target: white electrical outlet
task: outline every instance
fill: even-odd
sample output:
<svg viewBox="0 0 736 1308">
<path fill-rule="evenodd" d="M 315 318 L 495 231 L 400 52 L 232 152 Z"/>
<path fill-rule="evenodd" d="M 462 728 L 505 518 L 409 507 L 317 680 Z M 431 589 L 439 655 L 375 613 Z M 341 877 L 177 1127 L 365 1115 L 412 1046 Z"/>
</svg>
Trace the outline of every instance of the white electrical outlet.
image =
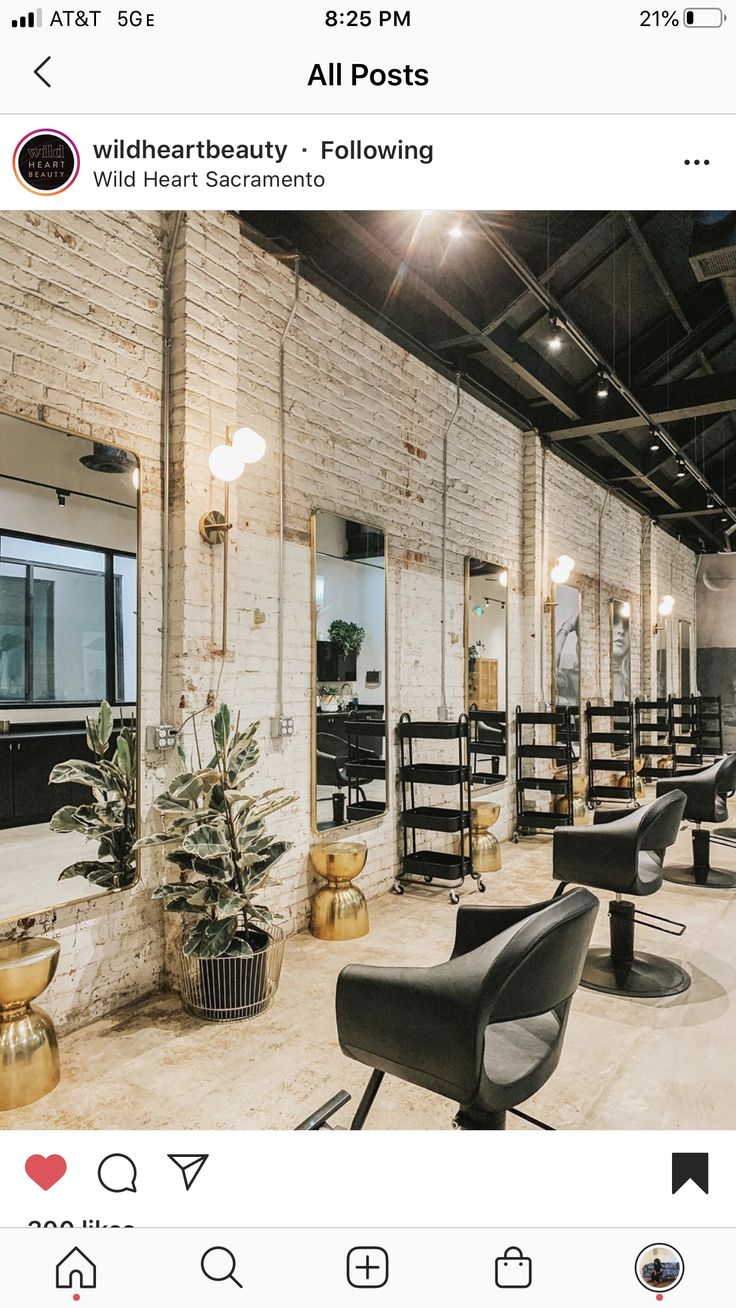
<svg viewBox="0 0 736 1308">
<path fill-rule="evenodd" d="M 271 718 L 271 735 L 273 739 L 278 739 L 286 737 L 293 737 L 295 730 L 293 717 L 284 715 Z"/>
<path fill-rule="evenodd" d="M 146 746 L 149 751 L 164 751 L 175 747 L 177 742 L 177 728 L 170 724 L 159 724 L 146 727 Z"/>
</svg>

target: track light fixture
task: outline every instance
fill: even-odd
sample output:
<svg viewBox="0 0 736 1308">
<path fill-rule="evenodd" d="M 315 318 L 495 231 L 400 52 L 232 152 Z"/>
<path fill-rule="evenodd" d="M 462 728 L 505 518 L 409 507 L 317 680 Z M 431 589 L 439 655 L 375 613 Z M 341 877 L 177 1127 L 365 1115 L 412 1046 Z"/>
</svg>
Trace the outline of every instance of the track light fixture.
<svg viewBox="0 0 736 1308">
<path fill-rule="evenodd" d="M 721 513 L 720 517 L 720 521 L 721 525 L 727 525 L 729 521 L 729 515 L 724 507 Z"/>
<path fill-rule="evenodd" d="M 649 433 L 649 450 L 653 452 L 659 451 L 661 447 L 661 437 L 656 427 L 652 426 Z"/>
<path fill-rule="evenodd" d="M 685 477 L 686 473 L 686 468 L 684 460 L 681 456 L 677 456 L 677 465 L 676 478 L 681 479 Z"/>
<path fill-rule="evenodd" d="M 604 370 L 600 369 L 597 375 L 596 394 L 599 399 L 604 400 L 609 397 L 610 387 L 609 379 Z"/>
<path fill-rule="evenodd" d="M 706 505 L 706 509 L 711 510 L 715 508 L 715 502 L 714 498 L 713 493 L 709 490 L 707 494 Z"/>
</svg>

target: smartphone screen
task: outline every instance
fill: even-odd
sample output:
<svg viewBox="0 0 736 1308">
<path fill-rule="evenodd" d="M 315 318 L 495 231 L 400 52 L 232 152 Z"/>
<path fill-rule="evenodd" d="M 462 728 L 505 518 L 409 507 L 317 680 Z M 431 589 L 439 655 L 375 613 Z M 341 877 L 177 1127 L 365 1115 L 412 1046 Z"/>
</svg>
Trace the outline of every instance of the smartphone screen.
<svg viewBox="0 0 736 1308">
<path fill-rule="evenodd" d="M 311 3 L 63 9 L 10 2 L 0 19 L 0 1240 L 3 1298 L 26 1305 L 296 1301 L 343 1308 L 368 1289 L 385 1305 L 468 1303 L 699 1305 L 728 1292 L 734 1109 L 736 954 L 736 194 L 733 121 L 734 15 L 723 9 L 479 3 L 337 10 Z"/>
</svg>

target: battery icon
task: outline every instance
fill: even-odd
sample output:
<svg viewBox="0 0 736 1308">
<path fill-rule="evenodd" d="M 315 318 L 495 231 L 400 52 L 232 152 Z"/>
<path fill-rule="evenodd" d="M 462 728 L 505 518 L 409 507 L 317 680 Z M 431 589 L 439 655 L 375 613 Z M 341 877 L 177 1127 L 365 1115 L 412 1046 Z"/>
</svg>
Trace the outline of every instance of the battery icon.
<svg viewBox="0 0 736 1308">
<path fill-rule="evenodd" d="M 713 28 L 722 26 L 724 19 L 723 11 L 719 8 L 710 7 L 706 8 L 689 8 L 684 11 L 684 23 L 685 27 Z"/>
</svg>

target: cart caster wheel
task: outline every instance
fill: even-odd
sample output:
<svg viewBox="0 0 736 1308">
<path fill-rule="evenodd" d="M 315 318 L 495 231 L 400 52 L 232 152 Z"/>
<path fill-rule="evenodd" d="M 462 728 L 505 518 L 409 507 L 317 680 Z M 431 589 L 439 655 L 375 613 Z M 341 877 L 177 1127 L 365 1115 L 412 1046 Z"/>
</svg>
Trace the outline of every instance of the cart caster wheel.
<svg viewBox="0 0 736 1308">
<path fill-rule="evenodd" d="M 485 893 L 486 887 L 483 881 L 479 879 L 477 888 L 478 888 L 479 893 Z"/>
<path fill-rule="evenodd" d="M 424 876 L 424 880 L 425 884 L 431 884 L 432 882 L 432 877 L 430 876 Z"/>
<path fill-rule="evenodd" d="M 397 883 L 393 886 L 393 892 L 398 896 L 402 896 L 404 893 L 404 887 Z"/>
<path fill-rule="evenodd" d="M 519 843 L 519 833 L 515 830 L 512 836 L 512 841 L 515 845 Z"/>
<path fill-rule="evenodd" d="M 452 891 L 449 895 L 450 901 L 453 905 L 457 905 L 459 902 L 459 896 L 456 892 Z"/>
</svg>

